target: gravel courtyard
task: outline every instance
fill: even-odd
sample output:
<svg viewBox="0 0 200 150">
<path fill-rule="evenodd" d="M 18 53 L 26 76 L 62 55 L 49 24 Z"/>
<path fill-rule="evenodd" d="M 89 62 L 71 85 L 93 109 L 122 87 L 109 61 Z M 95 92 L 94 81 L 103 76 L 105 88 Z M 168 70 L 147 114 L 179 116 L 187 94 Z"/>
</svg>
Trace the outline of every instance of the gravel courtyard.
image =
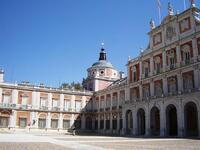
<svg viewBox="0 0 200 150">
<path fill-rule="evenodd" d="M 196 139 L 189 139 L 167 138 L 139 138 L 117 137 L 95 136 L 74 136 L 61 134 L 57 134 L 33 133 L 15 132 L 13 133 L 0 133 L 0 150 L 57 150 L 160 150 L 164 149 L 169 150 L 167 149 L 174 150 L 200 150 L 200 140 Z"/>
</svg>

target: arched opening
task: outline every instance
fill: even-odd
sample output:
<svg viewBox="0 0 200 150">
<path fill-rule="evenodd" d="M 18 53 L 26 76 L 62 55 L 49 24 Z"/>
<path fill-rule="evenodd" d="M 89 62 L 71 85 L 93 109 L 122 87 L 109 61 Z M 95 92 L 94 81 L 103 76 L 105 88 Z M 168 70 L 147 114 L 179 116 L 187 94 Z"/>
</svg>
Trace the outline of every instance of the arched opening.
<svg viewBox="0 0 200 150">
<path fill-rule="evenodd" d="M 126 115 L 126 134 L 131 134 L 132 132 L 133 126 L 133 122 L 132 111 L 131 110 L 127 110 Z"/>
<path fill-rule="evenodd" d="M 143 109 L 139 109 L 137 113 L 137 123 L 138 135 L 144 135 L 145 133 L 145 111 Z"/>
<path fill-rule="evenodd" d="M 167 106 L 166 113 L 166 120 L 167 134 L 170 136 L 177 136 L 178 131 L 177 128 L 178 128 L 177 125 L 177 111 L 175 106 L 171 104 Z"/>
<path fill-rule="evenodd" d="M 45 129 L 46 127 L 46 121 L 47 115 L 45 114 L 40 114 L 38 120 L 38 128 L 41 129 Z"/>
<path fill-rule="evenodd" d="M 198 114 L 196 104 L 192 102 L 190 102 L 186 104 L 184 108 L 185 122 L 185 132 L 186 136 L 198 136 Z"/>
<path fill-rule="evenodd" d="M 157 107 L 153 107 L 151 110 L 150 115 L 150 120 L 151 134 L 155 136 L 161 135 L 160 134 L 160 112 L 158 108 Z"/>
<path fill-rule="evenodd" d="M 0 110 L 0 128 L 7 128 L 9 124 L 9 121 L 11 113 L 12 112 L 8 111 Z"/>
<path fill-rule="evenodd" d="M 86 116 L 86 125 L 85 125 L 87 130 L 92 130 L 92 118 L 88 116 L 87 118 Z"/>
</svg>

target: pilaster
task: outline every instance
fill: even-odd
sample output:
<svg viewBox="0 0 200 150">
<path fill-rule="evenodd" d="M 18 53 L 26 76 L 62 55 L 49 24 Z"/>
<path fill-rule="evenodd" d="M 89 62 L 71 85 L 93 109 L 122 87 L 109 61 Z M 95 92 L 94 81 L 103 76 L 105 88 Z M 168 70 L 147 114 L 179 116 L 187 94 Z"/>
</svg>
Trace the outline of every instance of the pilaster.
<svg viewBox="0 0 200 150">
<path fill-rule="evenodd" d="M 60 94 L 60 110 L 63 111 L 64 105 L 64 94 Z"/>
<path fill-rule="evenodd" d="M 51 110 L 52 108 L 52 93 L 48 93 L 48 110 Z"/>
<path fill-rule="evenodd" d="M 12 104 L 17 104 L 18 102 L 18 90 L 17 89 L 13 89 L 12 94 Z"/>
</svg>

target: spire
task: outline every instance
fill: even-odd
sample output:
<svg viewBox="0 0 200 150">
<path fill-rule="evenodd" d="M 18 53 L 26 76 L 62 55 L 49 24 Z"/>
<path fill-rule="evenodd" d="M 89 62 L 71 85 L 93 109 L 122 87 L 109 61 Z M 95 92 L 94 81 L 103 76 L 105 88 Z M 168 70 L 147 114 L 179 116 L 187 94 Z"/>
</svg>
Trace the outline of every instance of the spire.
<svg viewBox="0 0 200 150">
<path fill-rule="evenodd" d="M 106 60 L 106 53 L 104 47 L 104 43 L 101 43 L 102 48 L 101 49 L 99 56 L 99 61 L 102 60 Z"/>
<path fill-rule="evenodd" d="M 150 22 L 150 28 L 151 30 L 155 28 L 155 23 L 153 19 L 151 19 Z"/>
<path fill-rule="evenodd" d="M 196 5 L 195 4 L 195 0 L 190 0 L 191 4 L 191 8 L 195 7 Z"/>
<path fill-rule="evenodd" d="M 172 3 L 168 2 L 168 15 L 171 15 L 169 16 L 174 15 L 173 9 L 171 4 Z"/>
</svg>

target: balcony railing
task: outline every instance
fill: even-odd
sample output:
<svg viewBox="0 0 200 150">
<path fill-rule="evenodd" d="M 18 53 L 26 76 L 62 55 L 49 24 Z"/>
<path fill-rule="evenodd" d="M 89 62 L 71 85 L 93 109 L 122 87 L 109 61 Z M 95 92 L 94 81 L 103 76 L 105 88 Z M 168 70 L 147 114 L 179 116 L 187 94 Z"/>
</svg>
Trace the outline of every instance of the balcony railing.
<svg viewBox="0 0 200 150">
<path fill-rule="evenodd" d="M 52 110 L 55 111 L 60 111 L 60 108 L 58 107 L 52 107 Z"/>
<path fill-rule="evenodd" d="M 163 69 L 161 68 L 159 69 L 154 70 L 154 75 L 156 75 L 162 73 L 163 73 Z"/>
<path fill-rule="evenodd" d="M 188 65 L 193 64 L 194 63 L 194 59 L 187 59 L 183 61 L 181 61 L 181 65 L 182 67 Z"/>
</svg>

